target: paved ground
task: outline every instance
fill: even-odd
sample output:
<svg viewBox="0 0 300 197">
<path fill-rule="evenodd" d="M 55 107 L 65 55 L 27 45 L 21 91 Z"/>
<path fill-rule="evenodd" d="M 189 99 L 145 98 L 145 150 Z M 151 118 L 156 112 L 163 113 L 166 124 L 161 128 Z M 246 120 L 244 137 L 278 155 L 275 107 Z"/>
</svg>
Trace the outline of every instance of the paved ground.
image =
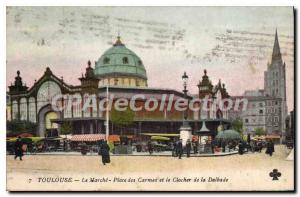
<svg viewBox="0 0 300 197">
<path fill-rule="evenodd" d="M 200 190 L 204 191 L 213 190 L 289 190 L 293 189 L 294 179 L 294 162 L 285 159 L 288 154 L 285 148 L 281 146 L 275 146 L 275 154 L 272 158 L 264 153 L 260 153 L 240 155 L 234 155 L 219 157 L 196 157 L 179 159 L 170 157 L 154 157 L 144 156 L 136 157 L 124 156 L 120 157 L 116 156 L 111 158 L 111 163 L 105 166 L 101 164 L 99 156 L 63 155 L 35 155 L 25 156 L 23 161 L 14 160 L 12 156 L 7 156 L 7 190 L 52 190 L 56 191 L 61 190 L 152 190 Z M 269 174 L 273 169 L 277 169 L 281 174 L 278 181 L 273 181 Z"/>
</svg>

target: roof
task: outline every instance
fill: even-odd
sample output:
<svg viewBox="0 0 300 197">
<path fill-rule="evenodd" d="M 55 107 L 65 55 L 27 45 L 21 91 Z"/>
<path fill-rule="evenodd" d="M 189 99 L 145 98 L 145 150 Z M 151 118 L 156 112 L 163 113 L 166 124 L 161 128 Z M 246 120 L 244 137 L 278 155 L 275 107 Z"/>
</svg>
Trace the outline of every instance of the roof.
<svg viewBox="0 0 300 197">
<path fill-rule="evenodd" d="M 281 98 L 274 97 L 268 96 L 231 96 L 231 99 L 247 99 L 251 101 L 254 101 L 263 100 L 261 101 L 266 100 L 281 100 Z"/>
<path fill-rule="evenodd" d="M 147 99 L 151 98 L 155 98 L 160 101 L 163 97 L 163 95 L 166 95 L 165 100 L 167 101 L 170 97 L 170 95 L 174 95 L 173 98 L 174 101 L 180 98 L 184 98 L 184 94 L 181 92 L 171 89 L 164 89 L 143 87 L 127 87 L 111 86 L 113 87 L 109 87 L 109 94 L 113 94 L 114 98 L 125 98 L 130 99 L 134 96 L 138 95 L 142 95 Z M 98 90 L 98 96 L 102 97 L 106 97 L 106 87 L 100 87 Z M 192 97 L 188 96 L 188 99 L 192 99 Z M 137 100 L 143 98 L 138 97 Z"/>
<path fill-rule="evenodd" d="M 145 68 L 142 61 L 134 52 L 129 49 L 120 41 L 120 37 L 118 37 L 118 39 L 114 45 L 106 51 L 101 56 L 96 63 L 95 68 L 95 72 L 96 76 L 101 77 L 99 78 L 104 77 L 108 75 L 124 75 L 128 76 L 129 75 L 137 77 L 140 77 L 147 80 L 147 76 Z"/>
</svg>

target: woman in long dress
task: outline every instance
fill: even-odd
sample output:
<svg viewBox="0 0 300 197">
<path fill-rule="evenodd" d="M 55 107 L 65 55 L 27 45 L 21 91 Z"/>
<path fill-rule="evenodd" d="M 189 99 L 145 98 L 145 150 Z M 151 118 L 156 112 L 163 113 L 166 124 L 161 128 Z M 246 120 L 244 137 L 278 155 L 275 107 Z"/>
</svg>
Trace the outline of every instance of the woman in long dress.
<svg viewBox="0 0 300 197">
<path fill-rule="evenodd" d="M 100 152 L 101 150 L 102 161 L 103 165 L 106 165 L 106 163 L 110 163 L 110 158 L 109 151 L 110 149 L 107 143 L 107 141 L 104 141 L 102 145 L 101 144 Z"/>
</svg>

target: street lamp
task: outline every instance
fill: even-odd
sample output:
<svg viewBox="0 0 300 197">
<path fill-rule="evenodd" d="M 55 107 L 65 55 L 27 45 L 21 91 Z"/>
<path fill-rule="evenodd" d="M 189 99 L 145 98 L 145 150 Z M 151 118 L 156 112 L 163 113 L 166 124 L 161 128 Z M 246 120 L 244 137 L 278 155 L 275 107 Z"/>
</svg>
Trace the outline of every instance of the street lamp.
<svg viewBox="0 0 300 197">
<path fill-rule="evenodd" d="M 186 73 L 185 71 L 182 77 L 183 85 L 184 89 L 183 90 L 185 100 L 186 98 L 187 100 L 187 91 L 188 93 L 187 86 L 188 77 Z M 187 108 L 184 112 L 184 120 L 187 120 Z"/>
<path fill-rule="evenodd" d="M 180 139 L 182 139 L 182 143 L 185 147 L 187 140 L 192 140 L 192 132 L 191 134 L 192 129 L 189 124 L 187 120 L 187 115 L 188 117 L 187 111 L 187 107 L 184 112 L 184 115 L 183 124 L 180 128 Z M 188 93 L 187 86 L 188 77 L 186 73 L 185 71 L 182 77 L 183 83 L 184 90 L 183 88 L 184 98 L 187 99 L 187 91 Z"/>
</svg>

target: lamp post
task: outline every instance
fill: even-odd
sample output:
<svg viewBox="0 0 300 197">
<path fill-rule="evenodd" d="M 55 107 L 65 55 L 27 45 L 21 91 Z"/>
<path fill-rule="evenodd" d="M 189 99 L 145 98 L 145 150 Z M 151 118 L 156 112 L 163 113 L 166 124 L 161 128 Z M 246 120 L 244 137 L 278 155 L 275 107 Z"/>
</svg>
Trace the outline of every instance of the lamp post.
<svg viewBox="0 0 300 197">
<path fill-rule="evenodd" d="M 106 130 L 105 135 L 106 141 L 108 141 L 109 133 L 109 84 L 107 84 L 106 89 L 106 128 L 105 126 Z"/>
<path fill-rule="evenodd" d="M 187 86 L 188 77 L 186 73 L 185 71 L 182 77 L 183 85 L 184 89 L 183 90 L 185 100 L 186 98 L 187 100 L 187 91 L 188 93 Z M 184 121 L 188 120 L 187 119 L 187 108 L 184 112 Z"/>
<path fill-rule="evenodd" d="M 180 128 L 180 139 L 182 139 L 182 143 L 184 147 L 185 146 L 187 141 L 192 139 L 192 129 L 189 124 L 187 120 L 188 115 L 187 113 L 188 111 L 187 107 L 184 112 L 184 117 L 182 126 Z M 184 98 L 187 99 L 187 91 L 188 93 L 187 86 L 188 77 L 186 73 L 185 71 L 182 77 L 183 83 L 184 90 L 183 88 Z"/>
</svg>

